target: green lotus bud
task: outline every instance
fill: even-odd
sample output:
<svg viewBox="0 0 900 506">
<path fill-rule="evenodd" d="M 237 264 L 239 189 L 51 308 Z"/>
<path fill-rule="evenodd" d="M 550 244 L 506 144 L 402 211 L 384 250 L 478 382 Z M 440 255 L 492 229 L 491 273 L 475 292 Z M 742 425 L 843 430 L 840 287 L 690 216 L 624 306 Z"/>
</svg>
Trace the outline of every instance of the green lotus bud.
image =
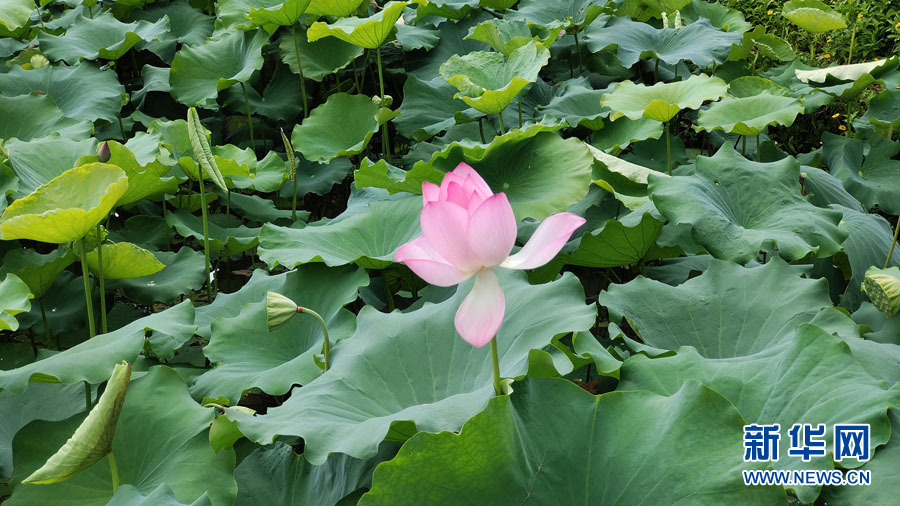
<svg viewBox="0 0 900 506">
<path fill-rule="evenodd" d="M 109 147 L 108 142 L 104 142 L 98 147 L 97 152 L 98 161 L 104 163 L 108 162 L 111 156 L 110 148 Z"/>
<path fill-rule="evenodd" d="M 46 66 L 50 64 L 49 60 L 45 56 L 41 54 L 36 54 L 31 57 L 30 60 L 31 67 L 34 69 L 38 69 Z"/>
<path fill-rule="evenodd" d="M 662 28 L 668 28 L 668 19 L 666 11 L 661 13 L 662 17 Z"/>
<path fill-rule="evenodd" d="M 386 94 L 383 101 L 380 96 L 372 96 L 372 102 L 381 107 L 390 108 L 392 104 L 392 100 L 393 100 L 391 96 Z"/>
<path fill-rule="evenodd" d="M 881 312 L 889 318 L 900 312 L 900 268 L 894 267 L 887 269 L 881 269 L 874 267 L 870 267 L 866 272 L 865 278 L 862 289 L 868 296 L 873 305 Z"/>
<path fill-rule="evenodd" d="M 280 294 L 269 291 L 266 295 L 266 301 L 267 329 L 270 331 L 274 330 L 285 324 L 291 317 L 299 312 L 299 307 L 294 301 Z"/>
<path fill-rule="evenodd" d="M 99 400 L 69 440 L 40 468 L 25 479 L 22 483 L 49 484 L 64 481 L 90 466 L 110 452 L 117 423 L 124 401 L 127 388 L 131 373 L 131 366 L 125 362 L 116 365 L 104 391 Z"/>
<path fill-rule="evenodd" d="M 674 26 L 672 26 L 676 29 L 682 28 L 683 24 L 681 16 L 680 11 L 676 11 L 674 21 Z"/>
</svg>

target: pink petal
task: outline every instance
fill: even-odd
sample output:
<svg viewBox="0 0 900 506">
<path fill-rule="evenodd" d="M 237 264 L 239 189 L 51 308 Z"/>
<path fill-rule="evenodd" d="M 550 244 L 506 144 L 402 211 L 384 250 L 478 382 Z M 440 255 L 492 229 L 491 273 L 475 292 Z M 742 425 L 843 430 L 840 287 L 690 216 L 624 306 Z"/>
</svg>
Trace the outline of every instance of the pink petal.
<svg viewBox="0 0 900 506">
<path fill-rule="evenodd" d="M 499 266 L 512 269 L 533 269 L 541 266 L 553 259 L 562 248 L 575 230 L 585 223 L 585 219 L 571 213 L 566 212 L 553 215 L 545 219 L 539 226 L 530 239 L 520 251 L 510 257 Z"/>
<path fill-rule="evenodd" d="M 423 182 L 422 189 L 424 204 L 430 202 L 439 200 L 440 191 L 440 187 L 432 183 L 428 182 Z"/>
<path fill-rule="evenodd" d="M 490 187 L 484 180 L 476 170 L 464 162 L 461 162 L 452 173 L 462 178 L 465 183 L 465 186 L 472 188 L 484 199 L 490 198 L 489 197 L 494 194 Z"/>
<path fill-rule="evenodd" d="M 438 255 L 422 236 L 401 246 L 395 254 L 395 261 L 404 263 L 417 275 L 430 284 L 441 286 L 453 286 L 469 278 L 473 274 L 459 270 Z"/>
<path fill-rule="evenodd" d="M 490 342 L 501 326 L 505 310 L 505 298 L 496 276 L 491 269 L 478 271 L 473 289 L 463 301 L 458 310 L 454 320 L 456 329 L 463 339 L 474 346 L 479 348 Z"/>
<path fill-rule="evenodd" d="M 494 195 L 483 202 L 470 216 L 468 230 L 468 241 L 470 249 L 477 255 L 485 266 L 492 267 L 500 264 L 507 258 L 515 243 L 517 230 L 515 217 L 512 209 L 505 194 L 501 193 Z"/>
<path fill-rule="evenodd" d="M 466 272 L 474 272 L 482 266 L 478 258 L 469 248 L 467 231 L 469 219 L 467 210 L 451 202 L 438 201 L 426 203 L 420 217 L 420 221 L 424 239 L 436 253 L 447 262 L 459 270 Z"/>
</svg>

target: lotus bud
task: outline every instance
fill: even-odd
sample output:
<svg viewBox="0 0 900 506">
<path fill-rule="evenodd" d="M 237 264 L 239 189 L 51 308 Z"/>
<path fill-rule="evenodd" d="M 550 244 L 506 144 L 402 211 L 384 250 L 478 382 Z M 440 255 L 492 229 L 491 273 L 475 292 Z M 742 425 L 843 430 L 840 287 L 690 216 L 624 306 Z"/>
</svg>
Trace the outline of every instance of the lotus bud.
<svg viewBox="0 0 900 506">
<path fill-rule="evenodd" d="M 683 27 L 682 19 L 680 13 L 680 11 L 676 11 L 675 15 L 674 24 L 674 29 L 678 29 Z"/>
<path fill-rule="evenodd" d="M 299 307 L 294 301 L 280 294 L 269 291 L 266 295 L 266 303 L 267 329 L 270 331 L 277 329 L 286 323 L 291 317 L 299 312 Z"/>
<path fill-rule="evenodd" d="M 372 96 L 372 102 L 381 107 L 390 108 L 392 104 L 393 98 L 389 95 L 385 95 L 383 101 L 380 96 Z"/>
<path fill-rule="evenodd" d="M 98 147 L 97 152 L 98 161 L 102 163 L 108 162 L 111 157 L 111 152 L 109 147 L 108 142 L 104 142 Z"/>
<path fill-rule="evenodd" d="M 131 366 L 124 362 L 116 365 L 104 391 L 99 400 L 69 440 L 37 470 L 25 479 L 22 483 L 49 484 L 64 481 L 92 465 L 112 450 L 112 443 L 117 423 L 124 401 L 127 388 L 131 374 Z"/>
<path fill-rule="evenodd" d="M 30 59 L 31 68 L 36 69 L 41 68 L 47 66 L 50 62 L 46 57 L 41 54 L 35 54 Z"/>
<path fill-rule="evenodd" d="M 664 28 L 668 28 L 668 18 L 666 12 L 662 12 L 662 27 Z"/>
<path fill-rule="evenodd" d="M 870 267 L 866 272 L 865 278 L 862 289 L 868 296 L 874 306 L 889 318 L 900 312 L 900 268 L 894 267 L 887 269 L 881 269 L 874 267 Z"/>
</svg>

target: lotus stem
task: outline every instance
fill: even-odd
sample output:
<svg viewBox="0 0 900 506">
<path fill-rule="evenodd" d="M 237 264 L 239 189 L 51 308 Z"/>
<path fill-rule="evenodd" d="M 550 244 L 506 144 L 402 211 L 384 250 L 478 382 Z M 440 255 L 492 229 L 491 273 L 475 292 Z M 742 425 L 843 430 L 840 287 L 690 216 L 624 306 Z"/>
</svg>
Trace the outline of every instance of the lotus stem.
<svg viewBox="0 0 900 506">
<path fill-rule="evenodd" d="M 91 409 L 92 404 L 90 384 L 86 379 L 83 382 L 85 397 L 85 408 L 88 413 Z"/>
<path fill-rule="evenodd" d="M 230 191 L 226 193 L 226 228 L 230 228 Z"/>
<path fill-rule="evenodd" d="M 123 124 L 122 120 L 121 115 L 118 115 L 118 122 L 120 127 L 121 135 L 121 136 L 123 143 L 126 141 L 126 135 Z"/>
<path fill-rule="evenodd" d="M 391 312 L 395 309 L 395 303 L 393 299 L 393 294 L 390 288 L 389 282 L 382 276 L 382 283 L 384 287 L 385 294 L 388 311 Z"/>
<path fill-rule="evenodd" d="M 519 128 L 521 129 L 523 125 L 522 106 L 522 104 L 520 100 L 518 103 L 518 118 Z"/>
<path fill-rule="evenodd" d="M 741 154 L 746 157 L 746 137 L 744 134 L 742 137 L 741 135 L 742 141 Z"/>
<path fill-rule="evenodd" d="M 296 222 L 297 218 L 296 214 L 297 202 L 297 192 L 298 190 L 297 185 L 297 181 L 296 176 L 293 180 L 292 197 L 291 215 L 292 221 Z"/>
<path fill-rule="evenodd" d="M 116 463 L 114 457 L 113 453 L 111 450 L 108 454 L 108 458 L 110 469 L 111 478 L 112 484 L 113 492 L 114 494 L 119 486 L 119 477 Z"/>
<path fill-rule="evenodd" d="M 356 87 L 356 92 L 361 94 L 362 92 L 361 85 L 358 74 L 358 71 L 356 63 L 356 58 L 352 59 L 353 73 L 354 83 Z"/>
<path fill-rule="evenodd" d="M 302 68 L 302 61 L 300 53 L 298 40 L 296 34 L 296 23 L 290 27 L 294 45 L 295 57 L 297 61 L 298 70 L 300 78 L 300 86 L 303 110 L 303 118 L 308 117 L 308 111 L 307 94 L 305 86 L 305 80 Z"/>
<path fill-rule="evenodd" d="M 47 345 L 49 346 L 50 339 L 50 335 L 48 322 L 43 302 L 43 296 L 38 301 L 44 328 L 44 334 Z"/>
<path fill-rule="evenodd" d="M 761 161 L 760 142 L 760 134 L 756 134 L 756 161 L 759 162 Z"/>
<path fill-rule="evenodd" d="M 503 122 L 502 114 L 503 110 L 501 112 L 497 114 L 499 122 L 500 134 L 502 136 L 505 132 L 505 128 Z"/>
<path fill-rule="evenodd" d="M 478 118 L 478 120 L 479 132 L 482 144 L 486 144 L 486 139 L 484 134 L 483 123 L 484 116 Z"/>
<path fill-rule="evenodd" d="M 95 324 L 93 314 L 91 289 L 89 279 L 89 273 L 86 258 L 86 245 L 83 237 L 79 241 L 80 256 L 84 286 L 89 335 L 92 339 L 96 334 Z"/>
<path fill-rule="evenodd" d="M 108 332 L 105 295 L 104 278 L 105 280 L 103 266 L 101 225 L 98 223 L 96 227 L 97 231 L 98 241 L 97 251 L 98 253 L 98 274 L 100 297 L 101 325 L 101 329 L 104 334 Z"/>
<path fill-rule="evenodd" d="M 385 157 L 390 164 L 391 159 L 388 126 L 387 122 L 382 123 L 382 149 Z M 382 62 L 380 50 L 380 46 L 376 49 L 377 65 L 380 91 L 382 104 L 385 104 L 385 92 L 383 79 Z"/>
<path fill-rule="evenodd" d="M 670 135 L 670 122 L 665 122 L 666 143 L 667 165 L 667 170 L 669 175 L 672 176 L 671 148 Z"/>
<path fill-rule="evenodd" d="M 854 49 L 855 41 L 855 36 L 857 25 L 855 21 L 851 33 L 851 38 L 848 57 L 847 63 L 848 65 L 852 63 L 852 58 Z"/>
<path fill-rule="evenodd" d="M 250 107 L 248 95 L 246 89 L 245 82 L 240 82 L 243 93 L 245 104 L 249 128 L 251 144 L 251 149 L 255 154 L 255 145 L 254 132 Z"/>
<path fill-rule="evenodd" d="M 659 58 L 657 57 L 655 61 L 654 70 L 654 83 L 659 82 Z"/>
<path fill-rule="evenodd" d="M 496 395 L 499 396 L 503 395 L 500 373 L 498 352 L 497 345 L 497 338 L 495 335 L 490 342 L 490 346 L 493 375 L 493 385 Z"/>
<path fill-rule="evenodd" d="M 202 173 L 198 173 L 198 177 L 200 188 L 201 207 L 204 239 L 204 253 L 206 276 L 208 303 L 212 303 L 214 296 L 213 288 L 212 287 L 210 261 L 208 224 L 207 209 L 207 205 Z"/>
<path fill-rule="evenodd" d="M 579 73 L 583 73 L 584 72 L 581 49 L 578 35 L 578 31 L 573 34 L 575 40 L 575 44 L 576 48 L 578 61 Z"/>
<path fill-rule="evenodd" d="M 329 370 L 329 364 L 330 342 L 326 323 L 322 317 L 316 312 L 303 306 L 297 306 L 297 313 L 307 313 L 315 317 L 318 321 L 321 327 L 323 334 L 323 357 L 324 371 Z"/>
<path fill-rule="evenodd" d="M 898 233 L 900 233 L 900 218 L 898 218 L 895 228 L 891 245 L 883 268 L 887 269 L 890 263 L 893 251 L 898 239 Z"/>
</svg>

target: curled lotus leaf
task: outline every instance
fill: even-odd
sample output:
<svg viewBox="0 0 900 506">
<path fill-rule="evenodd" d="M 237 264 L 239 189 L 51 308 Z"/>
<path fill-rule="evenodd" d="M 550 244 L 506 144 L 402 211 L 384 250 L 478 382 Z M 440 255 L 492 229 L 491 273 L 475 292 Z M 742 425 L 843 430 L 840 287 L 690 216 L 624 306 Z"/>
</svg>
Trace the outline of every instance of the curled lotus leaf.
<svg viewBox="0 0 900 506">
<path fill-rule="evenodd" d="M 601 104 L 613 111 L 609 116 L 614 120 L 624 116 L 632 120 L 637 120 L 644 117 L 658 121 L 665 122 L 669 120 L 682 109 L 698 109 L 705 101 L 721 99 L 727 92 L 727 84 L 720 78 L 701 74 L 692 76 L 687 80 L 669 83 L 657 83 L 651 86 L 633 83 L 630 79 L 619 83 L 612 91 L 601 98 Z"/>
<path fill-rule="evenodd" d="M 343 18 L 331 24 L 317 22 L 312 25 L 307 32 L 308 42 L 314 42 L 322 38 L 332 36 L 354 45 L 370 49 L 375 49 L 381 46 L 393 33 L 395 25 L 407 3 L 393 1 L 386 4 L 382 10 L 372 16 L 364 18 L 354 17 Z"/>
<path fill-rule="evenodd" d="M 826 4 L 818 0 L 790 0 L 784 4 L 782 14 L 792 22 L 801 28 L 813 33 L 820 33 L 847 27 L 846 21 L 842 15 Z"/>
</svg>

